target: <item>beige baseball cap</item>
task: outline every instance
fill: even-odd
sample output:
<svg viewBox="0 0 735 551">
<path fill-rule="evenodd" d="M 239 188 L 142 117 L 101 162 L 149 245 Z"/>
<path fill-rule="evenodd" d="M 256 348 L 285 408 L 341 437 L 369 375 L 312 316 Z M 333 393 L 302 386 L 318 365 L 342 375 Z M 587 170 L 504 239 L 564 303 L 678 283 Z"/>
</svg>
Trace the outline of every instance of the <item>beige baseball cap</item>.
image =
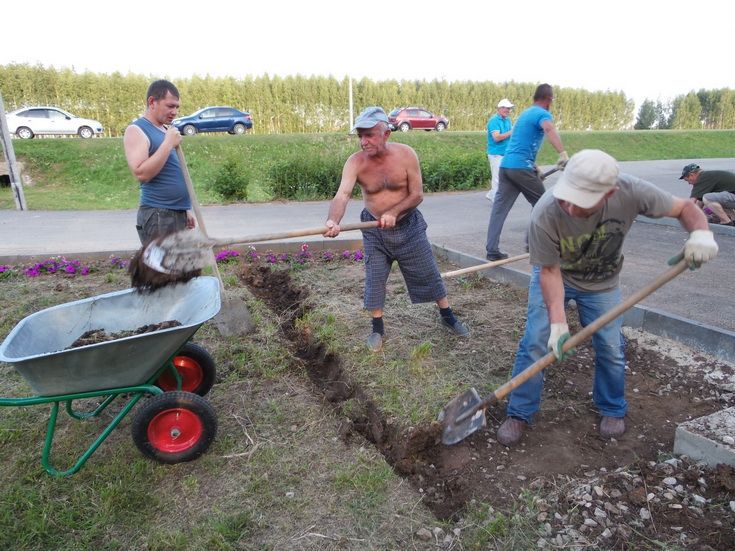
<svg viewBox="0 0 735 551">
<path fill-rule="evenodd" d="M 610 155 L 600 150 L 587 149 L 580 151 L 572 156 L 567 163 L 561 176 L 556 184 L 552 189 L 553 196 L 582 208 L 592 208 L 609 191 L 616 185 L 619 172 L 617 161 Z"/>
</svg>

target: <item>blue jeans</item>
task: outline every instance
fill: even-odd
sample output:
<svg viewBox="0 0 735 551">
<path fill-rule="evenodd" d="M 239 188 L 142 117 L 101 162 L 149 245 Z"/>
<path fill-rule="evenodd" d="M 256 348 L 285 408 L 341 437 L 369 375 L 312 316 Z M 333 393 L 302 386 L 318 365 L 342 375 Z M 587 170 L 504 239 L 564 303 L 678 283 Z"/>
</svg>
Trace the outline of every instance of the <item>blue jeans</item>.
<svg viewBox="0 0 735 551">
<path fill-rule="evenodd" d="M 621 329 L 622 325 L 622 315 L 595 332 L 592 339 L 595 352 L 595 371 L 593 387 L 593 400 L 602 416 L 624 417 L 628 408 L 624 395 L 625 385 L 625 367 L 624 348 Z M 546 354 L 550 328 L 547 309 L 543 299 L 540 284 L 540 268 L 534 265 L 530 282 L 526 329 L 519 344 L 512 376 L 517 375 Z M 565 285 L 565 303 L 573 298 L 576 302 L 581 324 L 586 326 L 619 303 L 621 296 L 619 288 L 601 292 L 583 292 Z M 514 390 L 510 395 L 506 414 L 530 422 L 534 414 L 539 410 L 544 380 L 543 370 Z"/>
</svg>

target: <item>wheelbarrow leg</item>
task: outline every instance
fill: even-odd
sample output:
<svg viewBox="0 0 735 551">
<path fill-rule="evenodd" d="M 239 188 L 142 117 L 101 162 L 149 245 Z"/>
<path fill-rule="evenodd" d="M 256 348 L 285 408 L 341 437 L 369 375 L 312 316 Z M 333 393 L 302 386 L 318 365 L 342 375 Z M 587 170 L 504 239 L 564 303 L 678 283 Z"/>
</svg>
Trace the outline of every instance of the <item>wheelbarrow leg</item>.
<svg viewBox="0 0 735 551">
<path fill-rule="evenodd" d="M 59 401 L 52 402 L 50 416 L 42 455 L 41 464 L 50 475 L 58 477 L 66 477 L 78 472 L 91 456 L 136 404 L 145 394 L 159 394 L 163 392 L 156 387 L 148 386 L 115 389 L 116 396 L 124 392 L 136 391 L 135 394 L 82 455 L 78 459 L 74 465 L 69 469 L 61 471 L 53 467 L 49 462 L 59 407 Z M 71 400 L 67 401 L 69 409 Z"/>
</svg>

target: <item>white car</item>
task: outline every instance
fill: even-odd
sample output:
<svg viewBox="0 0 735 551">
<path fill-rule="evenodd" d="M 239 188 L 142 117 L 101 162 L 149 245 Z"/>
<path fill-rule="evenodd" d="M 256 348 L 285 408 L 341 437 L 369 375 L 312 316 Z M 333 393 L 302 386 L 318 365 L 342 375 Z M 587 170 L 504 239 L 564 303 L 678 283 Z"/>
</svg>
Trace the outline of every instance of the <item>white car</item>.
<svg viewBox="0 0 735 551">
<path fill-rule="evenodd" d="M 58 108 L 45 106 L 33 106 L 19 109 L 6 114 L 7 123 L 10 132 L 23 139 L 30 139 L 37 135 L 72 135 L 76 134 L 83 138 L 91 138 L 95 135 L 103 132 L 103 125 L 96 120 L 80 118 Z"/>
</svg>

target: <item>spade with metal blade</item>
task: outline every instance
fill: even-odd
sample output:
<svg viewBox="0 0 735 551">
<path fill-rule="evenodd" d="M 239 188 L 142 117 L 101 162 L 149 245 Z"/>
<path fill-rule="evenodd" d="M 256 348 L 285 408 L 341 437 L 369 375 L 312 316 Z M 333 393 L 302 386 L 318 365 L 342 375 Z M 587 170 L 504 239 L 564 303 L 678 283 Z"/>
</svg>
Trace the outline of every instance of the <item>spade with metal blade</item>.
<svg viewBox="0 0 735 551">
<path fill-rule="evenodd" d="M 323 226 L 304 229 L 219 239 L 209 237 L 200 231 L 192 230 L 187 230 L 176 232 L 154 240 L 143 249 L 141 257 L 146 266 L 158 272 L 175 276 L 203 268 L 209 264 L 213 247 L 223 247 L 238 244 L 254 243 L 265 241 L 324 234 L 328 228 Z M 340 232 L 373 228 L 379 226 L 377 221 L 356 223 L 340 225 Z"/>
<path fill-rule="evenodd" d="M 486 426 L 485 410 L 490 406 L 500 401 L 513 390 L 557 360 L 552 351 L 544 356 L 501 386 L 491 394 L 483 399 L 474 387 L 456 397 L 446 405 L 437 418 L 443 424 L 442 442 L 447 445 L 456 444 L 479 429 Z M 653 281 L 567 339 L 562 348 L 564 352 L 571 350 L 585 341 L 601 328 L 622 314 L 643 299 L 684 271 L 687 267 L 686 261 L 682 259 L 675 265 Z"/>
</svg>

